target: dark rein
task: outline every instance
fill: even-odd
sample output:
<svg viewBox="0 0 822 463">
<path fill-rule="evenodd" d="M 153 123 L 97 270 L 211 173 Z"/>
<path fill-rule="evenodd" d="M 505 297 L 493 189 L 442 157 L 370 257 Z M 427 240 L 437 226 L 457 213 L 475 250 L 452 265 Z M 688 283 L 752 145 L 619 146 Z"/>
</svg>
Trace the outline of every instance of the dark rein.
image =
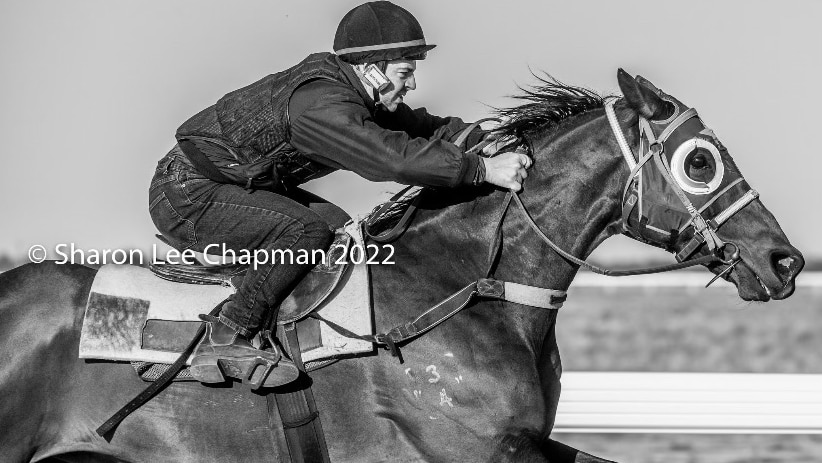
<svg viewBox="0 0 822 463">
<path fill-rule="evenodd" d="M 690 109 L 681 113 L 656 136 L 645 118 L 640 117 L 640 156 L 635 157 L 627 143 L 613 111 L 614 99 L 605 104 L 606 115 L 628 165 L 630 172 L 623 194 L 621 222 L 624 230 L 642 238 L 642 231 L 628 225 L 628 220 L 637 199 L 628 194 L 636 176 L 650 159 L 680 200 L 691 219 L 686 227 L 694 227 L 694 235 L 676 255 L 678 262 L 666 265 L 624 270 L 602 269 L 565 251 L 550 239 L 533 219 L 517 193 L 510 189 L 506 195 L 490 246 L 487 276 L 469 284 L 417 317 L 414 321 L 395 327 L 387 332 L 371 336 L 360 336 L 342 329 L 327 321 L 330 325 L 345 335 L 370 341 L 385 346 L 403 362 L 397 345 L 421 335 L 449 318 L 467 306 L 474 297 L 503 300 L 544 309 L 559 309 L 567 296 L 565 290 L 556 290 L 500 281 L 492 278 L 496 257 L 502 245 L 501 233 L 503 223 L 512 200 L 516 203 L 526 222 L 535 233 L 558 254 L 569 262 L 601 275 L 617 277 L 659 273 L 677 270 L 698 265 L 723 264 L 727 267 L 712 279 L 706 287 L 732 270 L 741 260 L 739 247 L 731 242 L 723 242 L 715 231 L 733 215 L 759 196 L 751 189 L 709 221 L 702 216 L 702 211 L 742 180 L 737 180 L 713 196 L 701 209 L 697 210 L 673 178 L 662 156 L 666 139 L 686 121 L 697 116 L 696 110 Z M 391 229 L 376 235 L 370 233 L 368 228 L 386 214 L 411 187 L 407 187 L 373 212 L 365 224 L 365 234 L 374 241 L 385 242 L 395 239 L 408 227 L 420 198 L 419 194 L 412 199 L 397 224 Z M 498 119 L 489 118 L 478 121 L 466 128 L 457 139 L 456 146 L 462 146 L 469 133 L 485 121 Z M 690 259 L 703 245 L 707 245 L 711 253 Z M 478 152 L 493 141 L 486 140 L 466 152 Z M 524 140 L 520 139 L 510 146 L 529 146 Z M 729 258 L 724 258 L 727 246 L 734 248 Z M 664 243 L 645 240 L 657 245 Z M 642 153 L 644 144 L 648 152 Z"/>
<path fill-rule="evenodd" d="M 510 189 L 503 201 L 503 210 L 496 228 L 496 233 L 492 240 L 490 263 L 496 254 L 503 222 L 512 199 L 516 202 L 527 223 L 545 243 L 566 260 L 591 272 L 611 277 L 641 275 L 668 272 L 699 265 L 718 263 L 729 265 L 729 268 L 709 282 L 707 286 L 739 262 L 739 250 L 734 243 L 727 243 L 735 247 L 731 259 L 724 259 L 720 254 L 722 247 L 717 248 L 717 252 L 700 257 L 660 266 L 623 270 L 604 269 L 589 263 L 565 251 L 551 240 L 540 228 L 533 219 L 522 202 L 517 192 Z M 367 220 L 365 231 L 367 236 L 376 242 L 389 242 L 401 235 L 408 226 L 417 206 L 419 195 L 412 200 L 396 225 L 389 230 L 375 235 L 369 232 L 368 227 L 380 219 L 411 187 L 407 187 L 399 192 L 385 204 L 375 210 Z M 470 133 L 482 123 L 488 121 L 502 122 L 495 118 L 486 118 L 475 122 L 463 130 L 455 142 L 456 146 L 462 146 Z M 493 141 L 487 139 L 466 151 L 470 153 L 478 153 Z M 513 145 L 528 146 L 527 142 L 521 139 Z M 627 229 L 627 217 L 622 215 L 623 229 Z M 653 148 L 663 146 L 660 142 L 654 140 Z M 629 181 L 637 173 L 632 170 Z M 673 133 L 681 122 L 668 133 Z M 692 248 L 691 255 L 697 250 Z M 650 156 L 655 153 L 649 153 L 646 157 Z M 612 125 L 612 130 L 618 128 Z M 698 231 L 696 236 L 702 236 Z M 620 136 L 616 134 L 618 141 Z M 661 150 L 657 154 L 661 154 Z"/>
</svg>

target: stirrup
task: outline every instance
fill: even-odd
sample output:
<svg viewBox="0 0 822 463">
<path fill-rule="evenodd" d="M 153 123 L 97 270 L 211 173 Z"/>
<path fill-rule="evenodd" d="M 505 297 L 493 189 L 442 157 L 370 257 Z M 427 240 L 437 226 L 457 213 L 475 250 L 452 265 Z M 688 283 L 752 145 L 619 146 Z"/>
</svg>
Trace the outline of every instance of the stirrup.
<svg viewBox="0 0 822 463">
<path fill-rule="evenodd" d="M 248 367 L 245 377 L 241 379 L 243 383 L 249 384 L 255 390 L 263 386 L 274 369 L 279 365 L 280 361 L 274 364 L 267 360 L 260 357 L 256 357 L 253 364 Z M 260 373 L 255 376 L 259 371 Z"/>
<path fill-rule="evenodd" d="M 244 360 L 235 360 L 212 357 L 204 362 L 193 362 L 191 366 L 192 373 L 197 380 L 204 383 L 217 383 L 224 382 L 227 377 L 238 379 L 255 390 L 261 387 L 277 387 L 293 382 L 299 377 L 300 372 L 293 362 L 281 356 L 276 363 L 257 355 Z"/>
</svg>

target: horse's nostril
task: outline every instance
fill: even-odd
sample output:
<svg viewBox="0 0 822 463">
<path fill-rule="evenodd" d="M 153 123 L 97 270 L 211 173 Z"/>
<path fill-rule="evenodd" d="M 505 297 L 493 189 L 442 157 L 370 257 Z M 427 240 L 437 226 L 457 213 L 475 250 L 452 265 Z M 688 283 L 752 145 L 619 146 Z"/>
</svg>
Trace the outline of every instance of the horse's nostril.
<svg viewBox="0 0 822 463">
<path fill-rule="evenodd" d="M 774 271 L 783 283 L 787 284 L 796 276 L 804 265 L 804 261 L 801 256 L 791 254 L 787 252 L 776 251 L 771 254 L 771 264 Z"/>
</svg>

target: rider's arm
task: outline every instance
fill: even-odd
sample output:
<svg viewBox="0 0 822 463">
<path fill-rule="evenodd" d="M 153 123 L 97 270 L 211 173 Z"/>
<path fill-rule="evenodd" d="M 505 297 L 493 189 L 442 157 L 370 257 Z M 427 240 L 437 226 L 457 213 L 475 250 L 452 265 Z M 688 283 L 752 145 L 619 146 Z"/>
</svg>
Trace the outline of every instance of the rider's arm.
<svg viewBox="0 0 822 463">
<path fill-rule="evenodd" d="M 441 117 L 430 114 L 425 108 L 412 109 L 404 103 L 400 103 L 395 112 L 379 111 L 375 116 L 375 121 L 382 127 L 392 130 L 401 130 L 413 137 L 422 137 L 428 139 L 437 138 L 455 142 L 463 130 L 470 125 L 457 117 Z M 469 148 L 480 142 L 488 132 L 478 127 L 472 131 L 465 143 L 465 147 Z"/>
<path fill-rule="evenodd" d="M 291 145 L 309 158 L 333 167 L 350 170 L 371 181 L 395 181 L 403 184 L 436 187 L 453 187 L 472 184 L 476 176 L 479 160 L 476 154 L 467 154 L 448 141 L 453 134 L 448 125 L 458 121 L 439 118 L 445 124 L 439 124 L 433 119 L 424 120 L 414 119 L 419 125 L 409 127 L 412 133 L 430 135 L 414 137 L 406 130 L 390 130 L 378 124 L 356 91 L 347 85 L 324 81 L 306 85 L 295 91 L 289 108 Z"/>
</svg>

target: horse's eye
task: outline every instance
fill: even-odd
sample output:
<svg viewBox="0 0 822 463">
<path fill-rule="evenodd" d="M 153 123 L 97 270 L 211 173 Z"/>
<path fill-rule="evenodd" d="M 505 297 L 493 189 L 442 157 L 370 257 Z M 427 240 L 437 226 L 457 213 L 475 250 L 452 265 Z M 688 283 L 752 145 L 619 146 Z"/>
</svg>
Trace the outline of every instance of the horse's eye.
<svg viewBox="0 0 822 463">
<path fill-rule="evenodd" d="M 690 167 L 697 169 L 702 169 L 707 167 L 708 163 L 704 155 L 700 153 L 697 153 L 691 158 L 690 163 Z"/>
</svg>

